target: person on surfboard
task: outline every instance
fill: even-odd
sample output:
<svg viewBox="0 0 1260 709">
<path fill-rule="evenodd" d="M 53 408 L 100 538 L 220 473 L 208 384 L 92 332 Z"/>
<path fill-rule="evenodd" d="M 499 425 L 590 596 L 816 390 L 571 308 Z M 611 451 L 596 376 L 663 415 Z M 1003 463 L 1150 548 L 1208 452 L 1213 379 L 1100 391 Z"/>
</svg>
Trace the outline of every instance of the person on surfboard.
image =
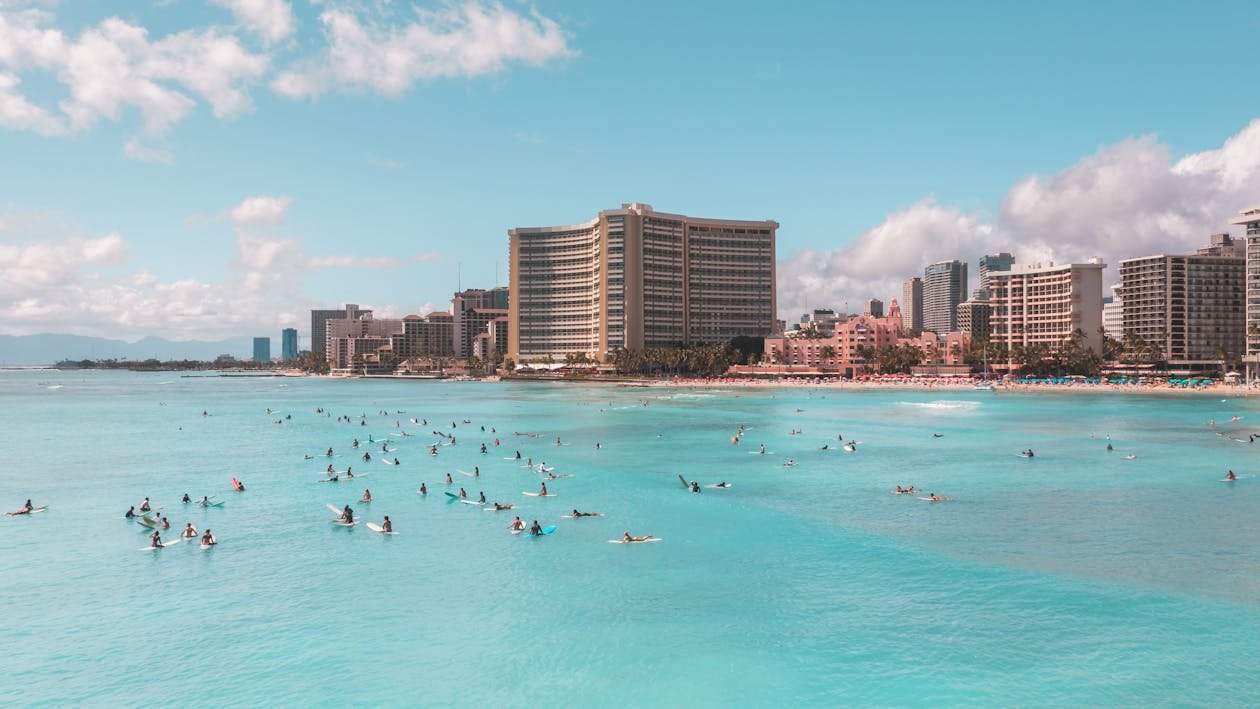
<svg viewBox="0 0 1260 709">
<path fill-rule="evenodd" d="M 652 535 L 636 536 L 631 536 L 627 530 L 623 535 L 622 541 L 625 543 L 636 542 L 643 542 L 652 538 Z"/>
<path fill-rule="evenodd" d="M 392 523 L 390 520 L 389 516 L 384 516 L 382 527 L 382 531 L 388 533 L 393 531 Z"/>
<path fill-rule="evenodd" d="M 189 521 L 184 529 L 181 534 L 185 538 L 193 538 L 197 536 L 197 531 L 193 525 Z"/>
<path fill-rule="evenodd" d="M 516 516 L 511 524 L 510 523 L 509 529 L 513 531 L 523 530 L 525 525 L 519 516 Z"/>
<path fill-rule="evenodd" d="M 25 502 L 24 506 L 12 512 L 6 513 L 9 516 L 16 516 L 30 514 L 34 508 L 30 499 Z"/>
<path fill-rule="evenodd" d="M 530 529 L 529 534 L 533 536 L 538 536 L 542 534 L 542 529 L 537 520 L 534 520 L 531 525 Z"/>
<path fill-rule="evenodd" d="M 217 544 L 217 540 L 212 534 L 210 529 L 208 528 L 201 537 L 200 542 L 201 545 L 213 545 Z"/>
<path fill-rule="evenodd" d="M 372 496 L 369 489 L 365 489 L 361 502 L 368 503 L 372 502 Z"/>
<path fill-rule="evenodd" d="M 539 496 L 548 496 L 549 494 L 545 482 L 542 482 L 540 491 Z"/>
<path fill-rule="evenodd" d="M 160 536 L 160 532 L 156 530 L 150 535 L 151 545 L 154 548 L 161 548 L 164 546 L 161 541 Z"/>
</svg>

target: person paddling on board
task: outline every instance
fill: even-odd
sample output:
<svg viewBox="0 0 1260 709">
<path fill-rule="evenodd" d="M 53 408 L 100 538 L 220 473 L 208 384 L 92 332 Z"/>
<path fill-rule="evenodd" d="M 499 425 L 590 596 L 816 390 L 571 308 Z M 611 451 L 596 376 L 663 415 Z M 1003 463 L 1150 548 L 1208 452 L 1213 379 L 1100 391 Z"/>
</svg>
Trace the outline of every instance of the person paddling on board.
<svg viewBox="0 0 1260 709">
<path fill-rule="evenodd" d="M 532 536 L 540 536 L 542 533 L 542 529 L 537 520 L 532 521 L 529 533 Z"/>
<path fill-rule="evenodd" d="M 1237 481 L 1237 476 L 1232 469 L 1228 471 L 1225 479 L 1228 481 Z M 28 503 L 29 506 L 29 500 Z"/>
<path fill-rule="evenodd" d="M 362 497 L 361 502 L 366 503 L 372 503 L 372 496 L 369 489 L 365 489 Z"/>
<path fill-rule="evenodd" d="M 201 537 L 200 542 L 201 545 L 211 546 L 217 544 L 217 540 L 212 534 L 210 529 L 207 529 Z"/>
<path fill-rule="evenodd" d="M 626 530 L 623 534 L 622 541 L 626 543 L 635 542 L 643 542 L 652 538 L 651 535 L 637 536 L 632 536 Z"/>
<path fill-rule="evenodd" d="M 731 487 L 731 484 L 727 482 L 723 481 L 713 486 L 716 488 L 727 488 Z"/>
<path fill-rule="evenodd" d="M 524 529 L 524 524 L 520 517 L 516 516 L 511 524 L 510 523 L 509 529 L 513 531 L 518 531 Z"/>
<path fill-rule="evenodd" d="M 141 504 L 139 508 L 141 512 L 146 512 L 151 511 L 151 507 L 150 502 L 148 497 L 145 497 Z"/>
<path fill-rule="evenodd" d="M 514 508 L 514 504 L 510 503 L 504 503 L 494 502 L 494 508 L 496 511 L 509 510 Z"/>
<path fill-rule="evenodd" d="M 188 493 L 184 493 L 181 503 L 186 504 L 191 503 L 191 499 Z"/>
<path fill-rule="evenodd" d="M 189 522 L 181 533 L 184 538 L 193 538 L 197 536 L 197 531 L 193 525 Z"/>
<path fill-rule="evenodd" d="M 30 499 L 28 499 L 22 507 L 15 511 L 6 513 L 7 516 L 16 516 L 30 514 L 34 508 Z"/>
<path fill-rule="evenodd" d="M 591 517 L 602 516 L 602 513 L 594 512 L 581 512 L 573 508 L 572 513 L 573 518 Z"/>
<path fill-rule="evenodd" d="M 422 482 L 420 487 L 418 491 L 420 495 L 427 495 L 427 489 L 426 484 Z"/>
<path fill-rule="evenodd" d="M 382 524 L 382 531 L 388 533 L 393 531 L 392 523 L 388 515 L 384 517 Z"/>
</svg>

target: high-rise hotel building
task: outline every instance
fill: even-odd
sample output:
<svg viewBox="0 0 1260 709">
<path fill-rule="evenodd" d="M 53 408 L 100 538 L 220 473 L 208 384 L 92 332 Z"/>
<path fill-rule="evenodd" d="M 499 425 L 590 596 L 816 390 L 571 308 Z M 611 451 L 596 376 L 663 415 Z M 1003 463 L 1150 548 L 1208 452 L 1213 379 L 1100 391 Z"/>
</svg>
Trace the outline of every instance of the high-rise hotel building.
<svg viewBox="0 0 1260 709">
<path fill-rule="evenodd" d="M 943 335 L 957 330 L 957 306 L 967 298 L 967 263 L 956 260 L 935 263 L 926 267 L 923 282 L 923 307 L 922 328 Z"/>
<path fill-rule="evenodd" d="M 1234 242 L 1228 234 L 1212 234 L 1210 246 L 1188 255 L 1157 255 L 1122 260 L 1120 265 L 1123 333 L 1136 335 L 1146 342 L 1158 345 L 1164 359 L 1173 370 L 1189 372 L 1219 367 L 1223 360 L 1242 355 L 1245 336 L 1245 256 L 1243 246 Z"/>
<path fill-rule="evenodd" d="M 1245 280 L 1245 326 L 1246 348 L 1245 359 L 1247 371 L 1247 381 L 1251 381 L 1260 362 L 1260 206 L 1242 211 L 1231 223 L 1245 227 L 1245 261 L 1246 265 Z"/>
<path fill-rule="evenodd" d="M 737 336 L 766 336 L 776 328 L 775 241 L 778 222 L 705 219 L 654 211 L 650 205 L 629 202 L 578 225 L 510 229 L 510 275 L 508 356 L 520 361 L 538 358 L 561 359 L 568 353 L 581 352 L 601 362 L 617 348 L 643 349 L 725 341 Z"/>
<path fill-rule="evenodd" d="M 1094 258 L 1085 263 L 1069 264 L 1015 264 L 1007 271 L 992 271 L 988 273 L 990 341 L 1011 347 L 1045 344 L 1057 349 L 1079 329 L 1084 336 L 1084 345 L 1098 353 L 1102 352 L 1101 324 L 1102 310 L 1102 272 L 1105 266 L 1100 259 Z"/>
</svg>

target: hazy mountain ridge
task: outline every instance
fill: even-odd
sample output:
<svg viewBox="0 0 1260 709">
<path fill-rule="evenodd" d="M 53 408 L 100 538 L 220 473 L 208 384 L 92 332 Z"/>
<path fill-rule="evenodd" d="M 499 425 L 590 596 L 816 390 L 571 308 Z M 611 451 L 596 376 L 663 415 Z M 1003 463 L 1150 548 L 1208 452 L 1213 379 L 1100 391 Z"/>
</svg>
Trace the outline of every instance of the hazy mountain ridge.
<svg viewBox="0 0 1260 709">
<path fill-rule="evenodd" d="M 0 366 L 47 365 L 63 360 L 140 359 L 178 360 L 183 359 L 211 360 L 222 354 L 229 354 L 238 358 L 248 358 L 252 353 L 252 338 L 243 336 L 214 341 L 174 341 L 152 336 L 130 343 L 125 341 L 98 337 L 50 333 L 22 336 L 0 334 Z"/>
</svg>

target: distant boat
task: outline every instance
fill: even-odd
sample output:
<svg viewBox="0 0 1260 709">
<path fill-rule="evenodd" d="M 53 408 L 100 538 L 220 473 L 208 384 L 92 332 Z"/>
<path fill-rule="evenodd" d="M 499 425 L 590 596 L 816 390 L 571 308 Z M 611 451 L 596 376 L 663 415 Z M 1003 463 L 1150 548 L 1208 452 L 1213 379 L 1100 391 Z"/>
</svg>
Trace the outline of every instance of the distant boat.
<svg viewBox="0 0 1260 709">
<path fill-rule="evenodd" d="M 979 391 L 994 391 L 995 387 L 989 381 L 983 381 L 978 383 L 973 386 L 973 389 Z"/>
</svg>

